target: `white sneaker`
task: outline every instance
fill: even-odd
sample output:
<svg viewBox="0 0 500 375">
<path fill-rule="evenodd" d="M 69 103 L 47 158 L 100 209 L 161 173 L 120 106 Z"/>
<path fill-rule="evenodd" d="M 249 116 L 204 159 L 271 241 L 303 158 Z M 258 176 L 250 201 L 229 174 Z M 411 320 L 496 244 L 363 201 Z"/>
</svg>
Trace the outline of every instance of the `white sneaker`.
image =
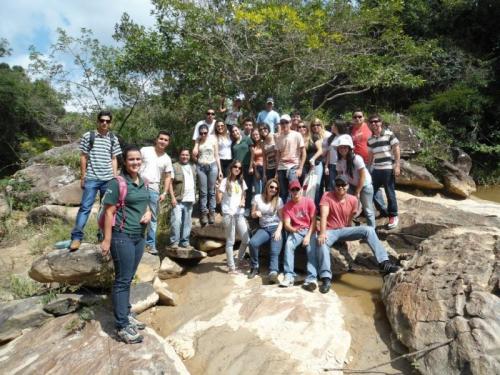
<svg viewBox="0 0 500 375">
<path fill-rule="evenodd" d="M 294 280 L 292 276 L 286 275 L 284 279 L 283 279 L 279 285 L 279 286 L 284 288 L 289 287 L 294 285 Z"/>
<path fill-rule="evenodd" d="M 399 221 L 398 216 L 391 216 L 393 217 L 389 217 L 389 221 L 387 225 L 388 229 L 393 229 L 397 227 L 399 223 Z"/>
</svg>

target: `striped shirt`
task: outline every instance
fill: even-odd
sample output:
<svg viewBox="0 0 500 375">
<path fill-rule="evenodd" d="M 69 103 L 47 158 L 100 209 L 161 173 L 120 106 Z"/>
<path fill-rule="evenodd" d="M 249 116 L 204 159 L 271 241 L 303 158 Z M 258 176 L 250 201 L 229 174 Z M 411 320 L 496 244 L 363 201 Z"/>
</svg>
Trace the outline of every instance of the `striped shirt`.
<svg viewBox="0 0 500 375">
<path fill-rule="evenodd" d="M 111 151 L 111 137 L 109 132 L 104 136 L 95 130 L 95 140 L 92 148 L 90 150 L 90 132 L 86 132 L 80 139 L 80 151 L 88 156 L 87 161 L 86 180 L 92 180 L 107 181 L 113 179 L 112 159 L 111 155 L 116 157 L 122 153 L 118 138 L 114 134 L 113 148 Z"/>
<path fill-rule="evenodd" d="M 389 169 L 393 168 L 394 157 L 392 149 L 393 146 L 399 144 L 399 140 L 395 136 L 391 130 L 383 129 L 378 137 L 373 135 L 369 138 L 367 142 L 369 151 L 373 153 L 373 158 L 372 163 L 373 169 L 382 170 Z"/>
</svg>

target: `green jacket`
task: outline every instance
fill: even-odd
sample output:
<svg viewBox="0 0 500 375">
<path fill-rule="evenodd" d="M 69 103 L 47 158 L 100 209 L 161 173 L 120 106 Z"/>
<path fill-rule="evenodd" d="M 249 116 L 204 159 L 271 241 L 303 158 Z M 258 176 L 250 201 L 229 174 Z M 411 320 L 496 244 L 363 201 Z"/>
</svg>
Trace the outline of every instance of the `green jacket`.
<svg viewBox="0 0 500 375">
<path fill-rule="evenodd" d="M 174 178 L 172 180 L 172 184 L 175 197 L 177 201 L 181 202 L 184 195 L 185 184 L 184 181 L 184 175 L 182 169 L 182 165 L 178 162 L 173 163 Z M 195 166 L 193 164 L 189 163 L 193 172 L 194 189 L 196 193 L 196 183 L 197 179 Z"/>
</svg>

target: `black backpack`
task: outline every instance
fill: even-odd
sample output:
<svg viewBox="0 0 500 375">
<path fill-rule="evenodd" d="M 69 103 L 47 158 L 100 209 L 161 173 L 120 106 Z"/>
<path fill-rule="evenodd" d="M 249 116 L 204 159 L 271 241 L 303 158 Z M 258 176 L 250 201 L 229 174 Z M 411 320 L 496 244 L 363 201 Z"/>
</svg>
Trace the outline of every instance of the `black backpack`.
<svg viewBox="0 0 500 375">
<path fill-rule="evenodd" d="M 96 135 L 95 131 L 90 131 L 89 145 L 89 149 L 88 152 L 90 153 L 94 145 Z M 110 148 L 111 158 L 113 155 L 113 149 L 116 137 L 113 132 L 109 132 L 110 140 L 111 144 Z"/>
</svg>

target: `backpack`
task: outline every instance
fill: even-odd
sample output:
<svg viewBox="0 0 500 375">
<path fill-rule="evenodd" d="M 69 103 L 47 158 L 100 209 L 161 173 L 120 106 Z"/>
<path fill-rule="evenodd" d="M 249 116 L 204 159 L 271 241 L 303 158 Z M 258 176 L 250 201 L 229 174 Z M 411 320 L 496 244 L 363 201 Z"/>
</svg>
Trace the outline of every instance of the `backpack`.
<svg viewBox="0 0 500 375">
<path fill-rule="evenodd" d="M 90 153 L 94 145 L 96 135 L 95 131 L 90 131 L 89 140 L 88 152 Z M 110 148 L 111 158 L 113 155 L 113 148 L 115 141 L 116 136 L 111 132 L 109 132 L 110 140 Z"/>
<path fill-rule="evenodd" d="M 128 192 L 127 183 L 126 179 L 123 176 L 119 175 L 116 178 L 118 185 L 119 194 L 118 201 L 116 204 L 116 210 L 113 216 L 112 223 L 112 227 L 114 227 L 116 223 L 116 215 L 119 209 L 121 209 L 123 214 L 122 217 L 122 221 L 120 224 L 120 231 L 122 231 L 124 227 L 125 223 L 126 216 L 125 211 L 125 198 Z M 105 212 L 104 205 L 101 204 L 97 217 L 98 225 L 101 232 L 104 232 Z"/>
</svg>

